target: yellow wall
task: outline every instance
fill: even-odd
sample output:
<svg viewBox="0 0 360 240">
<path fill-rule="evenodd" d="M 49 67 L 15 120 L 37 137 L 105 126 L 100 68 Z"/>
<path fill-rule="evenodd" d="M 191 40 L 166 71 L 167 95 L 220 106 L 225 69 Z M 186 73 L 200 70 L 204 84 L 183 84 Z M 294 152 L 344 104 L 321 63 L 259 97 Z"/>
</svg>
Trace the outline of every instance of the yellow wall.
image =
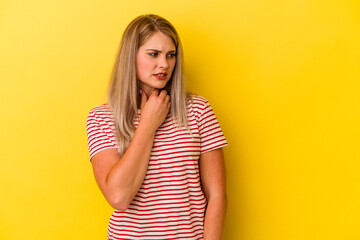
<svg viewBox="0 0 360 240">
<path fill-rule="evenodd" d="M 190 90 L 208 98 L 214 108 L 230 145 L 225 150 L 228 173 L 229 208 L 224 239 L 265 240 L 360 240 L 359 218 L 360 214 L 360 156 L 359 152 L 360 120 L 360 3 L 354 0 L 287 0 L 196 1 L 192 0 L 172 1 L 69 0 L 57 1 L 33 0 L 2 0 L 0 4 L 0 95 L 1 101 L 0 136 L 0 239 L 12 240 L 35 239 L 105 239 L 107 224 L 111 211 L 95 184 L 88 158 L 85 128 L 86 117 L 91 108 L 103 102 L 109 74 L 119 39 L 126 25 L 139 14 L 156 13 L 170 20 L 181 35 L 185 51 L 186 69 Z"/>
</svg>

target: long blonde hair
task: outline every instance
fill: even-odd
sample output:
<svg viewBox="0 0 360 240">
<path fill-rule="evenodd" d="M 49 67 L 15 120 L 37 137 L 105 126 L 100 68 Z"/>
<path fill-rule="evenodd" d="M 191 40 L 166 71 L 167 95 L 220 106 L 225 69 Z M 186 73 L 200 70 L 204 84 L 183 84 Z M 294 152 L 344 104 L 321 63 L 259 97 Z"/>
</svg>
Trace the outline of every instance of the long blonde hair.
<svg viewBox="0 0 360 240">
<path fill-rule="evenodd" d="M 118 144 L 120 154 L 123 155 L 128 147 L 135 131 L 134 119 L 137 115 L 138 108 L 140 104 L 139 85 L 136 74 L 136 58 L 139 47 L 154 33 L 159 31 L 168 36 L 172 39 L 176 48 L 176 63 L 171 78 L 164 89 L 170 94 L 171 104 L 171 108 L 170 113 L 174 122 L 179 127 L 184 127 L 188 128 L 187 121 L 187 93 L 183 76 L 183 51 L 180 39 L 174 27 L 165 19 L 156 15 L 151 14 L 147 15 L 142 15 L 134 19 L 127 27 L 124 32 L 121 40 L 113 69 L 111 74 L 108 92 L 108 102 L 113 112 L 115 129 L 115 134 Z"/>
</svg>

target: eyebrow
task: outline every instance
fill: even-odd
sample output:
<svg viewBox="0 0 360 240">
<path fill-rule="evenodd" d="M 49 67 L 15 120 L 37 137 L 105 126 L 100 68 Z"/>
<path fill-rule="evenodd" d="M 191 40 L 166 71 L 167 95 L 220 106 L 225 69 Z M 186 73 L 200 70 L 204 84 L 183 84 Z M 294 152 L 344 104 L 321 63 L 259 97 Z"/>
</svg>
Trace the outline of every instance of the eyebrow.
<svg viewBox="0 0 360 240">
<path fill-rule="evenodd" d="M 152 51 L 161 53 L 161 51 L 154 49 L 147 49 L 144 51 Z M 176 52 L 176 50 L 170 50 L 168 53 Z"/>
</svg>

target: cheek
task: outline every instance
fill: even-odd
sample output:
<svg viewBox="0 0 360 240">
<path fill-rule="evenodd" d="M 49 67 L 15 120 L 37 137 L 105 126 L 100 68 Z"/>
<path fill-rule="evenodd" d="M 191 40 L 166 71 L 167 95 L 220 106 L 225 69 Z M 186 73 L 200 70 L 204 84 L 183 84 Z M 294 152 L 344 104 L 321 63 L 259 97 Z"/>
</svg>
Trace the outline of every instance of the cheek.
<svg viewBox="0 0 360 240">
<path fill-rule="evenodd" d="M 172 71 L 174 68 L 176 63 L 176 59 L 174 59 L 171 63 Z"/>
<path fill-rule="evenodd" d="M 138 77 L 140 77 L 146 74 L 146 73 L 150 68 L 150 64 L 148 60 L 147 61 L 146 57 L 140 55 L 140 57 L 138 54 L 137 61 L 137 73 Z"/>
</svg>

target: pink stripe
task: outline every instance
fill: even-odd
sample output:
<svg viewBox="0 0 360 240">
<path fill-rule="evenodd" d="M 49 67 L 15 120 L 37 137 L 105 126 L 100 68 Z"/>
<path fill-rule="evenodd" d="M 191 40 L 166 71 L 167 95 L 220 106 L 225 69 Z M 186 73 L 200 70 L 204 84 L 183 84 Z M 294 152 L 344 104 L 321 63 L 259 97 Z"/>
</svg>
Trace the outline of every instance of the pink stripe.
<svg viewBox="0 0 360 240">
<path fill-rule="evenodd" d="M 171 236 L 175 236 L 178 234 L 172 234 L 156 235 L 150 234 L 152 235 L 145 235 L 141 236 L 128 234 L 122 234 L 118 236 L 138 237 L 142 237 L 140 238 L 147 237 L 156 237 Z M 202 235 L 202 233 L 199 233 L 191 237 L 186 237 L 182 236 L 181 239 L 192 239 L 197 236 Z M 113 234 L 117 234 L 116 233 L 110 230 L 110 228 L 114 230 L 116 229 L 111 228 L 111 226 L 110 225 L 108 231 Z M 112 236 L 113 238 L 121 240 L 124 240 L 124 238 L 120 238 L 116 236 Z M 200 230 L 195 230 L 192 232 L 187 233 L 188 234 L 190 233 L 194 233 Z M 161 238 L 164 240 L 171 240 L 168 238 Z M 180 239 L 178 238 L 170 238 L 173 239 Z M 186 234 L 186 233 L 182 233 L 182 234 Z"/>
<path fill-rule="evenodd" d="M 175 189 L 166 189 L 167 192 L 172 191 L 177 191 L 181 190 L 188 189 L 188 192 L 202 192 L 202 190 L 200 189 L 196 191 L 190 189 L 196 188 L 194 189 L 198 189 L 198 187 L 187 187 L 189 188 Z M 139 190 L 138 193 L 147 194 L 155 193 L 164 192 L 164 190 L 151 191 L 147 191 L 145 192 L 141 190 Z"/>
<path fill-rule="evenodd" d="M 137 193 L 136 198 L 143 199 L 154 198 L 166 196 L 170 196 L 185 195 L 187 194 L 192 197 L 204 197 L 202 193 L 202 191 L 196 191 L 198 192 L 190 191 L 188 192 L 180 193 L 176 193 L 166 194 L 168 193 L 154 195 L 150 196 L 139 196 L 140 192 Z M 190 194 L 192 193 L 198 193 L 196 194 Z"/>
</svg>

